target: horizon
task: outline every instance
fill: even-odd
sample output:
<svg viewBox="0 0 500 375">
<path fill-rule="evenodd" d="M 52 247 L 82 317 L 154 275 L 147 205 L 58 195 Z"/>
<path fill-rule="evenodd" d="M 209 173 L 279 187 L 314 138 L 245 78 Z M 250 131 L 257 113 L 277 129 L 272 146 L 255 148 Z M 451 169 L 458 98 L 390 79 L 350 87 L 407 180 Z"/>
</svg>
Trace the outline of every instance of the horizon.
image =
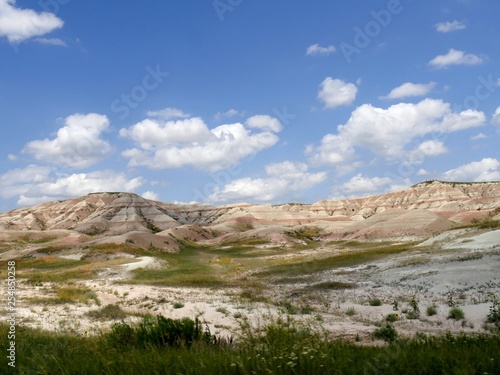
<svg viewBox="0 0 500 375">
<path fill-rule="evenodd" d="M 444 181 L 435 179 L 422 181 L 410 186 L 401 189 L 383 193 L 363 195 L 348 198 L 330 199 L 321 199 L 317 201 L 309 203 L 305 203 L 293 201 L 288 201 L 273 203 L 266 202 L 262 203 L 251 203 L 243 201 L 217 205 L 211 205 L 206 203 L 190 202 L 162 201 L 146 198 L 134 192 L 118 191 L 114 192 L 110 191 L 101 191 L 93 192 L 80 196 L 73 197 L 61 200 L 44 201 L 31 206 L 17 207 L 7 211 L 0 211 L 0 215 L 8 213 L 17 210 L 30 209 L 35 206 L 58 202 L 59 203 L 63 203 L 70 200 L 84 198 L 93 195 L 110 194 L 108 195 L 127 194 L 135 195 L 146 200 L 159 202 L 159 203 L 175 205 L 181 206 L 185 205 L 192 206 L 202 206 L 213 207 L 215 208 L 224 206 L 253 205 L 264 205 L 269 204 L 272 206 L 297 205 L 307 206 L 324 201 L 330 201 L 355 200 L 385 195 L 400 192 L 414 188 L 419 185 L 430 184 L 436 182 L 451 185 L 459 184 L 457 185 L 492 184 L 496 184 L 500 183 L 498 180 L 490 181 L 471 182 L 469 181 Z"/>
<path fill-rule="evenodd" d="M 500 49 L 492 41 L 500 32 L 496 17 L 500 3 L 490 0 L 479 3 L 466 0 L 427 1 L 425 5 L 407 0 L 378 0 L 369 4 L 336 4 L 322 0 L 313 5 L 219 0 L 200 3 L 148 2 L 131 1 L 122 7 L 100 2 L 0 0 L 1 100 L 0 121 L 4 132 L 0 162 L 0 212 L 105 191 L 131 192 L 150 200 L 218 206 L 240 202 L 255 204 L 287 204 L 277 202 L 312 202 L 378 195 L 407 188 L 430 180 L 484 182 L 500 181 L 500 74 L 494 64 L 500 60 Z"/>
</svg>

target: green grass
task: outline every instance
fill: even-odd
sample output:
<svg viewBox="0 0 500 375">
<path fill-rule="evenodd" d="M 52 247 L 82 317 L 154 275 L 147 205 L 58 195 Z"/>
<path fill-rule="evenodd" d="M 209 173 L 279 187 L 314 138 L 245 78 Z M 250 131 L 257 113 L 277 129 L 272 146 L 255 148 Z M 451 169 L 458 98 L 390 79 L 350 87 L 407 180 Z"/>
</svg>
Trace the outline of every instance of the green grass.
<svg viewBox="0 0 500 375">
<path fill-rule="evenodd" d="M 431 305 L 427 307 L 426 312 L 427 316 L 433 316 L 437 314 L 438 312 L 438 310 L 436 306 L 435 305 Z"/>
<path fill-rule="evenodd" d="M 49 298 L 33 297 L 28 300 L 33 303 L 48 304 L 57 304 L 78 303 L 82 303 L 89 304 L 93 302 L 100 306 L 100 302 L 95 293 L 89 289 L 84 287 L 72 286 L 67 286 L 63 287 L 55 288 L 56 296 Z"/>
<path fill-rule="evenodd" d="M 80 337 L 68 334 L 46 332 L 18 327 L 16 334 L 16 371 L 11 373 L 26 374 L 162 374 L 320 374 L 445 374 L 500 374 L 500 335 L 454 336 L 449 335 L 432 337 L 420 336 L 410 339 L 393 339 L 390 344 L 380 346 L 360 345 L 342 340 L 332 340 L 304 328 L 284 323 L 277 323 L 261 328 L 262 335 L 250 330 L 244 331 L 242 339 L 234 342 L 203 333 L 198 323 L 149 318 L 140 328 L 120 324 L 112 332 L 93 337 Z M 0 325 L 0 344 L 7 349 L 7 325 Z M 7 356 L 2 356 L 1 369 L 6 369 Z M 393 337 L 393 332 L 389 329 L 382 335 L 388 338 Z"/>
<path fill-rule="evenodd" d="M 256 276 L 279 276 L 283 277 L 284 275 L 291 276 L 314 273 L 340 267 L 348 267 L 375 261 L 393 255 L 409 250 L 413 246 L 410 244 L 400 244 L 396 245 L 378 247 L 368 250 L 359 250 L 346 252 L 331 256 L 304 261 L 298 261 L 294 258 L 289 262 L 270 266 L 266 269 L 257 273 Z"/>
<path fill-rule="evenodd" d="M 124 311 L 116 304 L 110 304 L 96 310 L 89 311 L 86 315 L 92 318 L 99 320 L 121 320 L 126 318 L 129 315 Z"/>
<path fill-rule="evenodd" d="M 352 283 L 333 281 L 325 281 L 327 282 L 322 282 L 311 285 L 307 287 L 307 289 L 314 290 L 334 290 L 353 289 L 357 287 L 357 285 L 353 283 Z"/>
<path fill-rule="evenodd" d="M 448 319 L 461 320 L 462 318 L 463 320 L 465 315 L 463 310 L 457 307 L 452 307 L 449 312 Z"/>
</svg>

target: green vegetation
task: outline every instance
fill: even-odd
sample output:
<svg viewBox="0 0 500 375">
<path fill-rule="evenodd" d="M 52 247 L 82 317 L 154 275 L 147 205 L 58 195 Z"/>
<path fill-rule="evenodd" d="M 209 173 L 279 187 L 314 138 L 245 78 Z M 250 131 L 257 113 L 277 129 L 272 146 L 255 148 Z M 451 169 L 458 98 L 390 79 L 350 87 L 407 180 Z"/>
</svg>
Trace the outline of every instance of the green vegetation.
<svg viewBox="0 0 500 375">
<path fill-rule="evenodd" d="M 373 298 L 368 301 L 368 302 L 370 306 L 380 306 L 382 305 L 382 301 L 380 299 L 376 298 Z"/>
<path fill-rule="evenodd" d="M 427 307 L 426 312 L 427 316 L 432 316 L 436 315 L 438 311 L 436 306 L 434 305 L 432 305 Z"/>
<path fill-rule="evenodd" d="M 372 248 L 359 250 L 359 249 L 340 253 L 336 255 L 302 261 L 293 258 L 288 262 L 267 267 L 267 269 L 256 274 L 256 276 L 282 276 L 284 275 L 291 276 L 314 273 L 340 267 L 347 267 L 367 263 L 385 258 L 385 257 L 398 254 L 408 250 L 413 246 L 411 244 L 383 245 L 379 247 L 373 246 Z"/>
<path fill-rule="evenodd" d="M 378 329 L 374 335 L 381 339 L 389 340 L 389 344 L 381 346 L 360 345 L 344 340 L 332 340 L 323 335 L 287 322 L 277 322 L 261 328 L 261 333 L 243 327 L 241 338 L 233 342 L 230 338 L 220 338 L 203 329 L 201 322 L 189 319 L 175 320 L 158 317 L 148 317 L 138 326 L 131 326 L 125 323 L 116 324 L 109 333 L 88 337 L 46 332 L 19 327 L 16 333 L 16 372 L 22 374 L 118 374 L 122 375 L 147 373 L 156 374 L 292 374 L 365 374 L 369 373 L 398 374 L 500 374 L 500 335 L 454 336 L 450 335 L 429 337 L 421 335 L 411 339 L 397 339 L 397 333 L 391 325 L 386 325 Z M 0 324 L 0 345 L 7 347 L 8 326 Z M 7 368 L 5 355 L 0 366 Z"/>
<path fill-rule="evenodd" d="M 351 316 L 352 316 L 356 315 L 356 311 L 354 307 L 349 307 L 346 312 L 346 315 Z"/>
<path fill-rule="evenodd" d="M 500 329 L 500 302 L 496 300 L 495 300 L 490 307 L 489 312 L 487 319 L 488 324 L 489 323 L 493 323 L 499 331 Z"/>
<path fill-rule="evenodd" d="M 172 307 L 175 309 L 179 309 L 184 307 L 184 304 L 180 302 L 176 302 L 172 304 Z"/>
<path fill-rule="evenodd" d="M 462 318 L 463 320 L 465 315 L 463 310 L 457 307 L 452 307 L 449 312 L 448 319 L 461 320 Z"/>
<path fill-rule="evenodd" d="M 396 330 L 392 324 L 385 324 L 385 325 L 376 329 L 373 333 L 373 337 L 377 339 L 380 339 L 386 341 L 392 342 L 396 340 L 398 336 L 398 334 Z"/>
<path fill-rule="evenodd" d="M 399 320 L 400 318 L 399 314 L 397 313 L 391 313 L 387 315 L 385 320 L 388 322 L 394 322 Z"/>
<path fill-rule="evenodd" d="M 96 310 L 90 311 L 86 314 L 90 317 L 99 320 L 121 320 L 126 318 L 129 315 L 124 311 L 116 304 L 110 304 Z"/>
<path fill-rule="evenodd" d="M 311 285 L 307 287 L 307 289 L 314 290 L 336 290 L 351 289 L 356 288 L 356 284 L 343 282 L 332 281 L 328 281 L 326 282 L 322 282 Z"/>
</svg>

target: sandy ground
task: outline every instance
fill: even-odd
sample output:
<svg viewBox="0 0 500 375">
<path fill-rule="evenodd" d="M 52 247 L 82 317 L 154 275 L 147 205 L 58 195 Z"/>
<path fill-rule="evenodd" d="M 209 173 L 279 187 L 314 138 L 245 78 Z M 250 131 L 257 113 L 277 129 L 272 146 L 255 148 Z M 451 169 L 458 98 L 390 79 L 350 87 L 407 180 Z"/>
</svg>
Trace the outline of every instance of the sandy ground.
<svg viewBox="0 0 500 375">
<path fill-rule="evenodd" d="M 370 333 L 390 314 L 397 314 L 400 319 L 393 324 L 402 335 L 412 335 L 416 332 L 484 332 L 484 324 L 493 298 L 500 299 L 500 230 L 476 234 L 468 230 L 455 230 L 436 236 L 422 243 L 417 251 L 399 254 L 390 258 L 355 267 L 344 267 L 315 274 L 312 282 L 337 281 L 357 284 L 355 289 L 317 291 L 306 291 L 307 283 L 273 285 L 265 292 L 266 302 L 253 302 L 241 297 L 241 290 L 234 288 L 215 289 L 203 288 L 178 288 L 123 284 L 131 270 L 164 266 L 152 257 L 130 258 L 127 264 L 118 265 L 113 278 L 78 282 L 96 293 L 101 305 L 89 304 L 44 305 L 30 302 L 33 297 L 49 297 L 53 291 L 53 285 L 45 283 L 41 286 L 34 286 L 20 280 L 17 289 L 18 307 L 16 312 L 19 324 L 57 331 L 93 334 L 108 329 L 113 322 L 107 321 L 101 322 L 87 316 L 88 312 L 109 304 L 117 304 L 129 314 L 161 314 L 170 318 L 198 317 L 210 327 L 212 333 L 227 336 L 235 335 L 241 319 L 245 317 L 254 325 L 263 324 L 271 318 L 287 314 L 282 301 L 287 301 L 298 308 L 293 318 L 325 329 L 337 337 L 369 339 Z M 410 302 L 413 297 L 419 302 L 420 318 L 410 320 L 405 312 L 412 310 Z M 459 307 L 465 312 L 465 320 L 447 319 L 451 305 Z M 436 306 L 438 313 L 427 317 L 426 308 L 432 305 Z M 370 306 L 369 299 L 378 298 L 384 303 L 380 306 Z M 140 321 L 141 316 L 131 315 L 125 320 L 132 322 Z M 68 254 L 68 259 L 78 259 L 81 254 Z M 302 306 L 310 306 L 308 311 L 299 311 Z M 395 300 L 398 306 L 394 309 Z"/>
</svg>

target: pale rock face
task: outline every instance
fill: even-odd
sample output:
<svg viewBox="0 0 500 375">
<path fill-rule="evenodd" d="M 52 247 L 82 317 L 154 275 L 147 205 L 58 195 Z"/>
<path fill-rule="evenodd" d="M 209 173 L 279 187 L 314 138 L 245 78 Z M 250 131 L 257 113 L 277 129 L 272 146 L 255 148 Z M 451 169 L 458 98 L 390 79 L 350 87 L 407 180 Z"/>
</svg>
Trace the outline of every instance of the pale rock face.
<svg viewBox="0 0 500 375">
<path fill-rule="evenodd" d="M 318 226 L 333 238 L 385 239 L 405 236 L 422 238 L 450 228 L 455 225 L 470 223 L 474 218 L 491 217 L 500 218 L 500 182 L 482 183 L 458 183 L 433 181 L 419 184 L 404 190 L 380 195 L 344 200 L 333 201 L 325 200 L 310 204 L 259 205 L 242 203 L 216 207 L 201 205 L 179 205 L 148 200 L 131 193 L 97 193 L 60 202 L 51 202 L 0 214 L 0 230 L 50 230 L 63 229 L 90 234 L 104 234 L 109 237 L 133 233 L 155 234 L 154 241 L 158 236 L 181 237 L 204 239 L 212 238 L 217 234 L 249 235 L 252 231 L 267 238 L 282 238 L 283 229 L 298 226 Z"/>
</svg>

